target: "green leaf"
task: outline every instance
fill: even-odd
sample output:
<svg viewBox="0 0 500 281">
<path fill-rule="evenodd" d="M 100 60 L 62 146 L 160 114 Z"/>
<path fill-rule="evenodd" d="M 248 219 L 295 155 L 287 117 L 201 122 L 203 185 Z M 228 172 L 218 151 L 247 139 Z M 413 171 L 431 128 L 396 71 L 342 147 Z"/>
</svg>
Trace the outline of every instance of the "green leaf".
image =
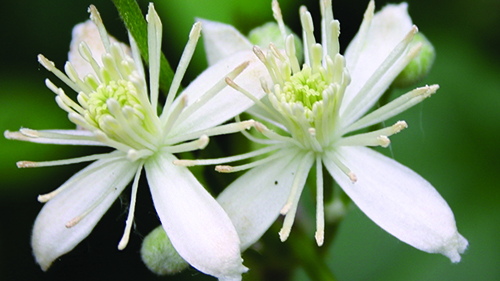
<svg viewBox="0 0 500 281">
<path fill-rule="evenodd" d="M 146 63 L 149 63 L 147 29 L 147 23 L 143 14 L 139 6 L 135 0 L 113 0 L 113 1 L 126 27 L 136 42 L 143 58 Z M 171 84 L 173 79 L 174 73 L 163 53 L 162 53 L 160 61 L 160 77 L 159 81 L 161 90 L 164 94 L 168 93 Z"/>
</svg>

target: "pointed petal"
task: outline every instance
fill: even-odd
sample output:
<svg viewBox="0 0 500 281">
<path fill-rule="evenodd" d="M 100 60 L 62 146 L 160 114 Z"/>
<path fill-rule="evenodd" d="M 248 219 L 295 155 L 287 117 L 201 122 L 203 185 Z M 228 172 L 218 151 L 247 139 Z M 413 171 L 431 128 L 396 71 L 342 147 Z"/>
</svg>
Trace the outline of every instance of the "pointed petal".
<svg viewBox="0 0 500 281">
<path fill-rule="evenodd" d="M 62 255 L 70 251 L 89 234 L 100 219 L 130 181 L 137 169 L 137 164 L 124 159 L 115 159 L 98 160 L 76 174 L 64 184 L 70 184 L 53 198 L 46 203 L 37 217 L 33 228 L 32 241 L 33 252 L 37 261 L 43 270 L 47 270 L 53 261 Z M 88 211 L 91 211 L 75 225 L 69 228 L 65 227 L 67 223 Z"/>
<path fill-rule="evenodd" d="M 359 31 L 346 50 L 345 56 L 348 69 L 352 79 L 351 83 L 347 88 L 342 105 L 341 112 L 342 113 L 364 85 L 391 52 L 405 37 L 412 28 L 412 22 L 407 10 L 407 4 L 403 3 L 398 5 L 388 5 L 374 15 L 372 22 L 368 30 L 366 40 L 359 50 L 357 45 L 361 39 L 362 36 Z M 371 104 L 366 110 L 373 105 L 392 82 L 392 78 L 389 83 L 383 87 L 379 94 L 374 97 Z M 396 73 L 394 78 L 400 73 Z M 365 112 L 360 112 L 361 116 Z"/>
<path fill-rule="evenodd" d="M 285 156 L 256 167 L 247 172 L 232 183 L 218 196 L 217 200 L 224 209 L 231 219 L 240 237 L 242 251 L 249 247 L 258 240 L 278 217 L 280 215 L 280 211 L 286 203 L 290 193 L 295 174 L 303 156 L 298 150 L 292 149 Z"/>
<path fill-rule="evenodd" d="M 152 157 L 145 163 L 146 173 L 156 210 L 164 228 L 174 247 L 181 256 L 194 267 L 202 272 L 221 278 L 241 278 L 241 274 L 247 270 L 242 264 L 238 236 L 228 216 L 215 200 L 203 187 L 186 167 L 175 166 L 171 163 L 176 159 L 172 154 L 162 153 Z"/>
<path fill-rule="evenodd" d="M 464 252 L 468 244 L 467 240 L 458 233 L 454 216 L 449 206 L 431 184 L 410 169 L 383 155 L 365 147 L 340 147 L 336 151 L 344 163 L 357 176 L 357 180 L 354 184 L 345 174 L 326 157 L 324 163 L 328 170 L 348 195 L 365 214 L 382 228 L 402 241 L 418 249 L 431 253 L 440 253 L 450 258 L 452 262 L 460 261 L 460 254 Z"/>
<path fill-rule="evenodd" d="M 241 51 L 251 50 L 252 46 L 248 39 L 232 26 L 227 24 L 203 19 L 196 19 L 202 22 L 202 29 L 204 45 L 209 67 L 213 65 L 219 61 Z"/>
<path fill-rule="evenodd" d="M 177 98 L 175 103 L 180 101 L 182 96 L 186 96 L 188 106 L 195 102 L 208 90 L 227 75 L 231 71 L 244 62 L 249 60 L 249 65 L 239 76 L 234 79 L 236 83 L 254 95 L 258 99 L 262 98 L 265 94 L 260 85 L 259 81 L 260 77 L 268 77 L 266 68 L 262 62 L 249 50 L 235 54 L 230 57 L 219 62 L 206 70 L 191 83 L 183 92 L 179 98 Z M 253 104 L 251 100 L 231 87 L 227 86 L 200 108 L 192 114 L 177 124 L 172 129 L 171 136 L 206 129 L 218 125 L 243 112 Z"/>
</svg>

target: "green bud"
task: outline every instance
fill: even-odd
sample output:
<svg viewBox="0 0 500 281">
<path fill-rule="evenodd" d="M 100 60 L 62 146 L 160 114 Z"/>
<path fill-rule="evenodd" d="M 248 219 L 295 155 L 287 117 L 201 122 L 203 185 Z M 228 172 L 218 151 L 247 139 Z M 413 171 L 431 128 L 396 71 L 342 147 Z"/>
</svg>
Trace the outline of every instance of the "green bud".
<svg viewBox="0 0 500 281">
<path fill-rule="evenodd" d="M 269 44 L 272 43 L 279 49 L 285 49 L 285 43 L 282 35 L 279 28 L 278 24 L 274 22 L 269 22 L 265 24 L 250 31 L 248 38 L 251 43 L 258 46 L 262 48 L 268 48 Z M 300 38 L 295 34 L 287 27 L 285 26 L 286 34 L 294 34 L 294 40 L 297 58 L 298 58 L 299 62 L 303 62 L 303 57 L 302 44 Z"/>
<path fill-rule="evenodd" d="M 153 272 L 159 275 L 173 275 L 180 272 L 188 267 L 189 265 L 175 250 L 162 226 L 160 225 L 146 236 L 143 242 L 141 250 L 141 257 L 146 266 Z"/>
<path fill-rule="evenodd" d="M 406 67 L 398 76 L 393 82 L 393 86 L 400 88 L 404 88 L 413 85 L 417 83 L 427 76 L 431 69 L 435 58 L 435 49 L 427 38 L 420 32 L 416 34 L 409 47 L 412 47 L 419 43 L 422 43 L 422 47 L 419 53 Z"/>
</svg>

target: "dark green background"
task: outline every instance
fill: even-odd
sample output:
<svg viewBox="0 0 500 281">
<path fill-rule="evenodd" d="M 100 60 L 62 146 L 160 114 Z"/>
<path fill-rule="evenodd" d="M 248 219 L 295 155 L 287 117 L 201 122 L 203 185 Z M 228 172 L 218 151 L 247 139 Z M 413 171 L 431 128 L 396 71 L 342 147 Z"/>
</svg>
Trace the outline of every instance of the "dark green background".
<svg viewBox="0 0 500 281">
<path fill-rule="evenodd" d="M 436 47 L 437 57 L 433 71 L 420 85 L 437 83 L 442 87 L 436 95 L 397 117 L 407 121 L 410 128 L 392 138 L 392 147 L 383 151 L 413 169 L 432 183 L 453 209 L 460 233 L 469 240 L 470 246 L 459 264 L 452 264 L 443 256 L 427 254 L 414 249 L 383 231 L 354 206 L 342 224 L 336 241 L 327 256 L 327 263 L 340 280 L 500 280 L 500 226 L 499 222 L 500 208 L 500 150 L 497 145 L 500 131 L 500 55 L 499 51 L 500 5 L 499 0 L 454 1 L 442 0 L 409 1 L 412 19 Z M 138 254 L 141 240 L 158 222 L 145 181 L 140 189 L 137 207 L 136 229 L 126 250 L 121 252 L 115 249 L 123 231 L 129 188 L 125 193 L 123 204 L 115 203 L 90 236 L 73 251 L 56 262 L 48 272 L 43 273 L 34 262 L 29 243 L 32 224 L 42 205 L 36 201 L 36 195 L 54 190 L 83 165 L 34 169 L 16 169 L 15 162 L 19 160 L 52 160 L 84 155 L 90 153 L 88 148 L 32 144 L 10 141 L 1 138 L 0 187 L 0 280 L 56 280 L 81 278 L 99 280 L 157 279 L 142 264 Z M 36 54 L 43 53 L 61 69 L 66 59 L 72 26 L 88 18 L 86 10 L 91 2 L 97 6 L 110 33 L 121 39 L 126 40 L 125 30 L 111 1 L 3 1 L 0 5 L 1 46 L 0 79 L 0 130 L 16 130 L 22 127 L 41 129 L 73 127 L 54 101 L 54 96 L 44 85 L 44 79 L 52 76 L 37 63 Z M 236 1 L 227 0 L 205 1 L 186 1 L 168 0 L 155 3 L 164 25 L 163 50 L 172 65 L 176 65 L 195 16 L 234 24 L 243 32 L 272 19 L 269 0 Z M 334 13 L 341 23 L 341 44 L 344 49 L 357 30 L 368 1 L 334 1 Z M 305 3 L 319 21 L 318 1 L 293 1 L 281 1 L 285 22 L 300 34 L 298 7 Z M 206 67 L 201 43 L 185 80 L 185 85 Z M 210 279 L 192 269 L 166 280 L 193 280 Z M 293 280 L 308 280 L 302 269 L 289 268 L 295 272 Z M 141 8 L 146 11 L 147 1 L 140 1 Z M 384 6 L 386 1 L 376 1 L 377 8 Z M 254 261 L 252 267 L 267 266 Z M 310 202 L 303 200 L 301 205 L 306 206 Z M 56 84 L 63 85 L 54 78 Z"/>
</svg>

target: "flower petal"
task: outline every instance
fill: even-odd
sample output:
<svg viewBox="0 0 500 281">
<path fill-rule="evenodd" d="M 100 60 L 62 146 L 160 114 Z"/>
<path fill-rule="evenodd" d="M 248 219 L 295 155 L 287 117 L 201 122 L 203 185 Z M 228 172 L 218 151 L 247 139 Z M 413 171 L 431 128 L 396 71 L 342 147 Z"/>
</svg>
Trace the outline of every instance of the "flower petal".
<svg viewBox="0 0 500 281">
<path fill-rule="evenodd" d="M 203 19 L 197 19 L 202 22 L 203 29 L 202 30 L 205 50 L 209 66 L 213 65 L 219 61 L 241 51 L 250 50 L 252 49 L 252 45 L 248 39 L 232 26 L 227 24 Z"/>
<path fill-rule="evenodd" d="M 181 95 L 187 97 L 187 106 L 197 101 L 204 93 L 218 82 L 226 77 L 226 75 L 247 60 L 249 65 L 234 81 L 243 88 L 250 92 L 258 99 L 262 98 L 265 94 L 259 82 L 260 77 L 267 77 L 269 79 L 265 66 L 254 54 L 250 49 L 233 55 L 225 59 L 210 67 L 199 76 L 185 89 Z M 231 87 L 227 86 L 217 94 L 204 105 L 192 114 L 188 116 L 177 124 L 172 129 L 171 136 L 206 129 L 220 124 L 239 114 L 251 106 L 254 103 L 248 98 Z M 180 98 L 177 98 L 175 103 L 179 102 Z"/>
<path fill-rule="evenodd" d="M 240 237 L 242 251 L 248 248 L 259 239 L 277 218 L 280 214 L 280 211 L 286 203 L 290 193 L 295 174 L 303 156 L 297 149 L 291 149 L 290 153 L 285 156 L 253 168 L 240 177 L 232 183 L 218 196 L 217 200 L 224 209 L 231 219 Z"/>
<path fill-rule="evenodd" d="M 347 48 L 345 53 L 346 63 L 352 79 L 351 84 L 347 87 L 341 110 L 341 115 L 368 80 L 376 71 L 382 63 L 391 52 L 405 37 L 412 29 L 412 22 L 407 10 L 407 4 L 403 3 L 398 5 L 387 5 L 380 11 L 375 14 L 367 32 L 363 46 L 358 46 L 363 37 L 361 29 Z M 389 82 L 381 87 L 380 93 L 372 97 L 372 101 L 367 105 L 365 110 L 359 112 L 359 116 L 350 118 L 354 120 L 363 115 L 378 99 L 383 92 L 388 88 L 392 81 L 399 73 L 396 73 L 392 79 L 388 79 Z"/>
<path fill-rule="evenodd" d="M 187 168 L 173 165 L 172 161 L 177 160 L 172 154 L 162 153 L 148 159 L 145 164 L 146 173 L 155 206 L 163 226 L 174 247 L 181 256 L 194 267 L 202 272 L 221 278 L 241 278 L 241 274 L 247 270 L 242 264 L 241 254 L 239 248 L 240 240 L 228 216 L 216 201 L 203 187 Z"/>
<path fill-rule="evenodd" d="M 34 255 L 43 270 L 47 270 L 53 261 L 62 255 L 70 251 L 91 232 L 93 228 L 130 181 L 137 169 L 137 164 L 129 161 L 124 158 L 118 160 L 115 158 L 96 161 L 70 178 L 64 185 L 68 184 L 57 195 L 46 203 L 37 217 L 33 226 L 32 244 Z M 85 215 L 78 223 L 69 228 L 65 225 L 80 215 Z"/>
<path fill-rule="evenodd" d="M 382 228 L 402 241 L 418 249 L 431 253 L 440 253 L 450 258 L 452 262 L 460 261 L 460 254 L 464 252 L 468 244 L 467 240 L 458 233 L 454 216 L 449 206 L 431 184 L 410 169 L 383 155 L 365 147 L 339 147 L 336 152 L 341 160 L 357 177 L 357 182 L 353 183 L 327 156 L 324 162 L 326 167 L 347 194 L 365 214 Z"/>
</svg>

